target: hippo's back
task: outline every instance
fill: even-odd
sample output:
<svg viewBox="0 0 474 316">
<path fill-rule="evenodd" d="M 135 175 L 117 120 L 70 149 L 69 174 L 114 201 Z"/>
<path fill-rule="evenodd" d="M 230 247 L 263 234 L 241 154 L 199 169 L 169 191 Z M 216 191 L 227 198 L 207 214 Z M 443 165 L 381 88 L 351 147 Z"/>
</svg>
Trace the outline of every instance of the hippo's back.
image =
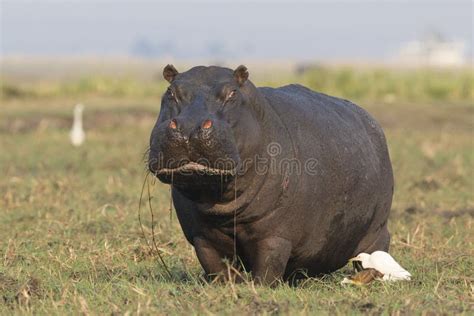
<svg viewBox="0 0 474 316">
<path fill-rule="evenodd" d="M 297 154 L 298 158 L 314 157 L 319 154 L 321 150 L 329 150 L 333 154 L 349 151 L 354 152 L 364 151 L 364 159 L 388 158 L 388 154 L 385 137 L 381 127 L 370 114 L 360 107 L 349 101 L 313 91 L 303 86 L 294 84 L 278 88 L 259 88 L 266 98 L 271 107 L 283 122 L 297 148 Z M 381 161 L 371 161 L 376 164 Z M 300 138 L 305 141 L 300 142 Z"/>
<path fill-rule="evenodd" d="M 278 88 L 258 88 L 264 94 L 272 107 L 282 119 L 287 127 L 296 130 L 309 127 L 311 133 L 315 129 L 320 129 L 325 130 L 332 127 L 334 128 L 338 127 L 341 134 L 349 131 L 353 131 L 359 128 L 367 129 L 369 133 L 380 140 L 385 144 L 385 138 L 382 130 L 378 123 L 363 109 L 349 101 L 313 91 L 303 86 L 296 84 L 292 84 Z M 298 119 L 297 123 L 294 119 Z"/>
<path fill-rule="evenodd" d="M 384 134 L 378 123 L 363 109 L 348 101 L 316 92 L 299 85 L 289 85 L 277 89 L 267 88 L 259 89 L 285 126 L 293 145 L 294 155 L 303 166 L 302 173 L 298 178 L 300 189 L 296 195 L 293 212 L 303 212 L 307 219 L 305 231 L 312 231 L 312 236 L 301 240 L 297 253 L 301 254 L 301 260 L 305 266 L 315 266 L 315 273 L 324 270 L 334 270 L 344 265 L 351 256 L 358 252 L 388 249 L 389 237 L 386 225 L 391 205 L 393 190 L 393 178 L 391 164 Z M 316 162 L 311 170 L 306 170 L 305 162 L 311 159 Z M 334 255 L 336 250 L 342 253 Z M 312 262 L 313 258 L 317 258 L 317 262 Z"/>
</svg>

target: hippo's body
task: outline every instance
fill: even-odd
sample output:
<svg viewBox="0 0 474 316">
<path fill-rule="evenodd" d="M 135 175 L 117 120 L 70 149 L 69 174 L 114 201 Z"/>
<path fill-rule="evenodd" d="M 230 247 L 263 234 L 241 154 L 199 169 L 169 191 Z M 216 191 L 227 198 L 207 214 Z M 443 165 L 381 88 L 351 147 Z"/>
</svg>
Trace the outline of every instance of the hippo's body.
<svg viewBox="0 0 474 316">
<path fill-rule="evenodd" d="M 385 139 L 381 128 L 367 112 L 351 102 L 317 93 L 298 85 L 291 85 L 279 88 L 255 88 L 240 67 L 235 72 L 219 67 L 196 67 L 182 74 L 175 73 L 169 82 L 183 90 L 188 87 L 187 96 L 175 102 L 182 106 L 174 112 L 167 110 L 167 101 L 163 102 L 160 116 L 151 137 L 150 159 L 161 157 L 161 162 L 150 163 L 150 168 L 163 182 L 172 183 L 173 201 L 186 238 L 194 245 L 198 258 L 207 274 L 219 274 L 227 269 L 223 260 L 236 258 L 259 280 L 268 284 L 281 277 L 287 279 L 302 271 L 311 276 L 339 269 L 358 253 L 388 250 L 390 240 L 387 225 L 393 191 L 393 175 Z M 224 91 L 233 98 L 233 103 L 223 102 L 224 108 L 219 106 L 220 100 L 227 100 L 214 91 Z M 201 157 L 208 168 L 198 172 L 195 168 Z M 221 158 L 231 164 L 219 164 Z"/>
</svg>

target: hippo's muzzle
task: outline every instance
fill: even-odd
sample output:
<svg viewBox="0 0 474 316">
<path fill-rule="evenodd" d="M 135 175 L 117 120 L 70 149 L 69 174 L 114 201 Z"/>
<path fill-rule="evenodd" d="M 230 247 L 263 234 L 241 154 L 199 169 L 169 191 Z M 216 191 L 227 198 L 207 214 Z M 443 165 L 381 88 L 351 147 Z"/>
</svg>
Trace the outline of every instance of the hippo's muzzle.
<svg viewBox="0 0 474 316">
<path fill-rule="evenodd" d="M 231 130 L 227 122 L 223 120 L 216 114 L 212 115 L 193 115 L 192 119 L 188 116 L 180 115 L 157 124 L 152 133 L 150 143 L 149 170 L 165 183 L 170 183 L 177 180 L 184 181 L 191 178 L 200 177 L 231 176 L 235 175 L 240 159 Z"/>
</svg>

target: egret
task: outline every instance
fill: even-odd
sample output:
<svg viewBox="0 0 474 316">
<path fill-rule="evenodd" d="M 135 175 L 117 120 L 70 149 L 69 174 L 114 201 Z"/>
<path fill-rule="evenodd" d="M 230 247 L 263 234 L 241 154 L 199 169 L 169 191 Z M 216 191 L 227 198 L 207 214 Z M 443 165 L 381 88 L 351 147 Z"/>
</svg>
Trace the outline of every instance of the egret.
<svg viewBox="0 0 474 316">
<path fill-rule="evenodd" d="M 371 254 L 365 253 L 361 253 L 355 257 L 349 260 L 352 262 L 360 262 L 363 269 L 374 269 L 383 274 L 382 280 L 387 281 L 411 280 L 411 274 L 397 263 L 391 255 L 386 252 L 382 251 L 376 251 Z"/>
<path fill-rule="evenodd" d="M 70 134 L 70 139 L 72 144 L 77 147 L 82 145 L 85 139 L 85 133 L 83 129 L 82 118 L 84 107 L 82 104 L 77 104 L 74 109 L 74 116 L 73 125 Z"/>
</svg>

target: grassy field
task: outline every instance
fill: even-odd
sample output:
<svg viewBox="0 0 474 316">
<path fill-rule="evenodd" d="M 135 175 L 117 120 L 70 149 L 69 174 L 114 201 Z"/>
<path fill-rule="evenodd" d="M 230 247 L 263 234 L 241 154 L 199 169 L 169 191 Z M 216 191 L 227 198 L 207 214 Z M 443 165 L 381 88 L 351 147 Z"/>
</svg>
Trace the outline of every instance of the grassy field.
<svg viewBox="0 0 474 316">
<path fill-rule="evenodd" d="M 201 269 L 191 246 L 186 243 L 174 214 L 170 213 L 170 195 L 168 186 L 150 182 L 154 212 L 155 240 L 172 275 L 167 273 L 160 262 L 156 251 L 147 246 L 138 219 L 138 204 L 145 171 L 143 155 L 147 147 L 149 134 L 159 110 L 159 96 L 165 87 L 163 81 L 142 83 L 134 79 L 86 78 L 64 82 L 24 83 L 3 79 L 0 121 L 0 314 L 118 314 L 334 314 L 427 314 L 431 312 L 438 314 L 474 314 L 474 218 L 473 75 L 468 71 L 441 73 L 434 71 L 355 70 L 341 69 L 315 69 L 302 75 L 288 75 L 284 80 L 262 74 L 256 83 L 276 85 L 299 81 L 321 91 L 356 100 L 380 121 L 386 132 L 395 174 L 396 188 L 389 226 L 392 234 L 391 252 L 414 276 L 411 282 L 388 284 L 377 282 L 365 287 L 342 286 L 339 281 L 352 271 L 348 266 L 331 275 L 306 280 L 294 288 L 282 283 L 274 289 L 245 284 L 208 284 L 201 279 Z M 86 104 L 85 121 L 87 140 L 83 147 L 73 149 L 68 138 L 73 104 L 80 101 Z M 145 234 L 150 241 L 152 222 L 148 208 L 143 203 L 142 218 Z"/>
</svg>

